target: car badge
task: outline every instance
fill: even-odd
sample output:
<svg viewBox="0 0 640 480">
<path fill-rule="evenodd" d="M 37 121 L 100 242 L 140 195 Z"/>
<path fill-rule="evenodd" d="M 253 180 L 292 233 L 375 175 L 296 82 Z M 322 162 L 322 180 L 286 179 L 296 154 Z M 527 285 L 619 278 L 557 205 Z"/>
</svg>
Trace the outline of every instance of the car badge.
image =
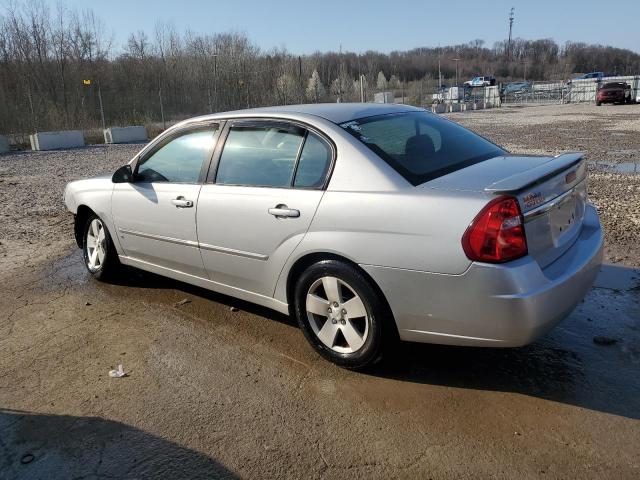
<svg viewBox="0 0 640 480">
<path fill-rule="evenodd" d="M 544 199 L 541 192 L 531 192 L 523 197 L 523 201 L 525 208 L 532 208 L 544 203 Z"/>
</svg>

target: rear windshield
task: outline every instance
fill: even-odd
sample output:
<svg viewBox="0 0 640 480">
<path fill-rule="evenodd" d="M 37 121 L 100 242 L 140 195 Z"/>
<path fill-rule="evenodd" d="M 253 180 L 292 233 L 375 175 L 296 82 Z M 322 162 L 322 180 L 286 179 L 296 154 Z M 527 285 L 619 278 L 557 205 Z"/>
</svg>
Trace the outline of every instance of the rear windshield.
<svg viewBox="0 0 640 480">
<path fill-rule="evenodd" d="M 617 82 L 613 82 L 611 83 L 607 83 L 605 84 L 600 88 L 605 89 L 614 89 L 625 88 L 626 86 L 626 84 L 625 83 Z"/>
<path fill-rule="evenodd" d="M 485 160 L 505 154 L 504 150 L 480 136 L 454 123 L 427 112 L 407 112 L 368 117 L 344 123 L 340 125 L 371 149 L 414 186 Z"/>
</svg>

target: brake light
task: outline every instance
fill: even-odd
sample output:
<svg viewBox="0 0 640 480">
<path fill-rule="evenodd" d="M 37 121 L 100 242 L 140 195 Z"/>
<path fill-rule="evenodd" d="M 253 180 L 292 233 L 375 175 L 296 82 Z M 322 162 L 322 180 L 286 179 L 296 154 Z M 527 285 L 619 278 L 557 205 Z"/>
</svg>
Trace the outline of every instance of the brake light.
<svg viewBox="0 0 640 480">
<path fill-rule="evenodd" d="M 523 223 L 523 218 L 517 200 L 513 197 L 503 196 L 493 200 L 487 204 L 473 220 L 462 237 L 462 245 L 465 253 L 470 260 L 493 263 L 500 263 L 520 258 L 528 253 Z"/>
</svg>

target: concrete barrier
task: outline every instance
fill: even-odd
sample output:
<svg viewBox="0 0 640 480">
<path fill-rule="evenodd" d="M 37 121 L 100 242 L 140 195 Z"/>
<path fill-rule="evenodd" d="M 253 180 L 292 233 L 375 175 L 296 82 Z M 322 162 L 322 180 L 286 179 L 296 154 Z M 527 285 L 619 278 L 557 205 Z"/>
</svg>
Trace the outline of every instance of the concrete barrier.
<svg viewBox="0 0 640 480">
<path fill-rule="evenodd" d="M 499 89 L 496 85 L 491 87 L 486 87 L 484 90 L 484 98 L 485 108 L 490 108 L 495 107 L 497 108 L 501 106 L 501 101 L 499 93 Z"/>
<path fill-rule="evenodd" d="M 0 136 L 0 153 L 5 153 L 10 151 L 10 147 L 9 143 L 8 138 L 4 136 Z"/>
<path fill-rule="evenodd" d="M 393 93 L 394 92 L 387 91 L 385 92 L 379 92 L 374 94 L 374 103 L 395 103 L 395 99 Z"/>
<path fill-rule="evenodd" d="M 104 130 L 104 135 L 105 143 L 120 143 L 143 142 L 149 139 L 146 128 L 143 126 L 131 126 L 129 127 L 112 127 Z"/>
<path fill-rule="evenodd" d="M 32 150 L 36 151 L 43 150 L 50 150 L 72 148 L 76 148 L 86 146 L 82 132 L 77 130 L 75 131 L 45 132 L 41 132 L 30 135 L 30 141 Z"/>
</svg>

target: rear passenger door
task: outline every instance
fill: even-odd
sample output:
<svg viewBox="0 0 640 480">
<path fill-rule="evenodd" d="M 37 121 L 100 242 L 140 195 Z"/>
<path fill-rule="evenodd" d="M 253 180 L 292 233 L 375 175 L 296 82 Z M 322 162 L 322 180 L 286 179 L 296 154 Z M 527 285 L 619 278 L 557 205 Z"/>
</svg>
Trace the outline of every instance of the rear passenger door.
<svg viewBox="0 0 640 480">
<path fill-rule="evenodd" d="M 201 189 L 197 211 L 198 237 L 204 265 L 211 279 L 222 284 L 272 297 L 276 282 L 286 260 L 302 239 L 309 227 L 323 194 L 334 157 L 334 146 L 318 132 L 288 122 L 259 120 L 228 122 L 221 138 L 222 145 L 216 152 L 208 180 Z"/>
</svg>

